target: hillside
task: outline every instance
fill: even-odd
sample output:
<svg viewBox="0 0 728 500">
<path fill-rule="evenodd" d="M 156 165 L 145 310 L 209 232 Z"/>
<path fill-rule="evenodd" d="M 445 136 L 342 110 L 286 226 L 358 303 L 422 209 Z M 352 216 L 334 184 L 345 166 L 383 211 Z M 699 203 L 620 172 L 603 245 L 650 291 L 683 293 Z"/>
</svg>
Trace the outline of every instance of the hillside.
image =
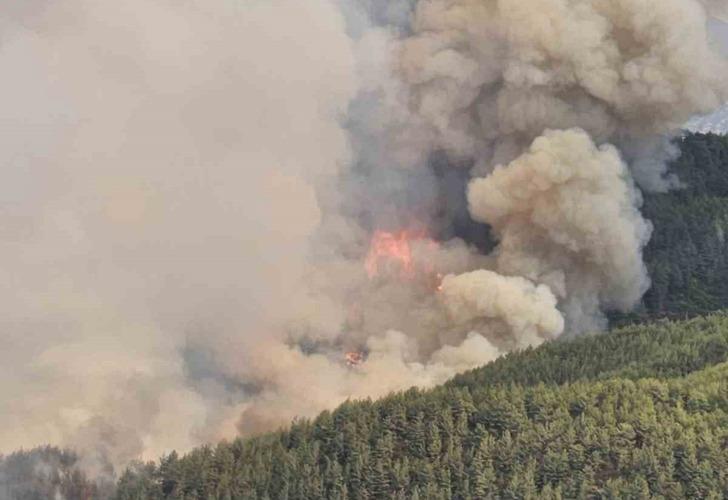
<svg viewBox="0 0 728 500">
<path fill-rule="evenodd" d="M 677 174 L 683 187 L 666 193 L 645 193 L 642 213 L 654 226 L 653 234 L 643 256 L 653 284 L 643 299 L 642 306 L 633 314 L 612 316 L 614 324 L 665 317 L 680 318 L 702 314 L 728 307 L 728 257 L 726 236 L 728 229 L 728 137 L 711 134 L 688 134 L 677 142 L 682 154 L 671 166 L 671 171 Z"/>
<path fill-rule="evenodd" d="M 728 437 L 728 363 L 728 316 L 721 314 L 699 319 L 625 328 L 612 334 L 549 344 L 541 348 L 509 356 L 495 363 L 457 378 L 445 386 L 429 391 L 412 390 L 377 401 L 351 402 L 310 422 L 298 421 L 288 430 L 266 436 L 200 448 L 183 457 L 173 454 L 162 459 L 159 465 L 137 465 L 125 473 L 119 484 L 117 499 L 158 498 L 429 498 L 648 498 L 648 494 L 670 498 L 702 498 L 712 495 L 722 496 L 728 487 L 728 449 L 724 446 Z"/>
<path fill-rule="evenodd" d="M 311 421 L 298 421 L 288 430 L 265 436 L 199 448 L 184 456 L 173 453 L 156 463 L 134 464 L 120 478 L 114 498 L 121 500 L 156 498 L 258 498 L 262 499 L 307 498 L 649 498 L 694 498 L 723 497 L 728 491 L 728 440 L 728 366 L 728 313 L 718 311 L 728 310 L 728 175 L 728 138 L 711 134 L 689 134 L 680 140 L 682 156 L 671 166 L 685 187 L 667 193 L 645 194 L 643 212 L 654 225 L 654 235 L 644 254 L 653 284 L 636 313 L 610 317 L 616 329 L 611 333 L 556 342 L 504 357 L 484 367 L 459 375 L 444 386 L 428 391 L 412 390 L 377 401 L 350 402 Z M 77 455 L 49 447 L 0 456 L 0 499 L 109 498 L 109 484 L 87 480 Z"/>
<path fill-rule="evenodd" d="M 614 333 L 554 343 L 505 357 L 485 367 L 458 376 L 443 387 L 430 391 L 411 390 L 379 401 L 349 403 L 312 421 L 297 422 L 286 432 L 199 449 L 183 457 L 173 453 L 158 464 L 135 465 L 122 476 L 116 498 L 483 498 L 576 497 L 609 498 L 648 498 L 648 494 L 667 498 L 721 496 L 728 485 L 724 427 L 727 421 L 728 395 L 720 389 L 728 380 L 728 316 L 721 314 L 684 321 L 658 320 L 707 314 L 728 307 L 728 264 L 725 235 L 728 230 L 728 138 L 710 134 L 688 134 L 679 143 L 683 155 L 672 166 L 684 188 L 666 193 L 645 195 L 643 211 L 656 230 L 644 256 L 654 283 L 636 314 L 612 317 L 614 324 L 649 323 L 624 327 Z"/>
<path fill-rule="evenodd" d="M 728 0 L 28 0 L 5 2 L 0 12 L 2 159 L 0 178 L 0 500 L 176 500 L 642 498 L 728 498 L 728 137 Z"/>
<path fill-rule="evenodd" d="M 4 457 L 0 454 L 0 500 L 43 500 L 47 499 L 62 500 L 85 500 L 107 498 L 115 491 L 113 482 L 103 479 L 90 480 L 82 470 L 78 455 L 73 452 L 49 446 L 26 450 L 21 450 Z"/>
</svg>

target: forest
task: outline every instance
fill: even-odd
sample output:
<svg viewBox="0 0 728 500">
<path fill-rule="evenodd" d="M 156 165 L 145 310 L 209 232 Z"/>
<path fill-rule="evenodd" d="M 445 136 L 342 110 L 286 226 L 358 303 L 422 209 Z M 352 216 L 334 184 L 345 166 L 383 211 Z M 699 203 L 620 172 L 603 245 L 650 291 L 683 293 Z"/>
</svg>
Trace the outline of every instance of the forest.
<svg viewBox="0 0 728 500">
<path fill-rule="evenodd" d="M 728 306 L 728 255 L 725 251 L 728 231 L 728 176 L 725 171 L 728 161 L 728 137 L 711 134 L 688 134 L 677 140 L 681 156 L 671 164 L 671 172 L 677 175 L 682 187 L 665 193 L 645 193 L 642 213 L 654 226 L 652 238 L 645 250 L 644 258 L 653 284 L 644 298 L 642 307 L 630 315 L 612 315 L 612 321 L 620 325 L 625 321 L 644 321 L 648 319 L 662 317 L 682 318 L 714 311 Z"/>
<path fill-rule="evenodd" d="M 170 453 L 153 463 L 132 463 L 113 486 L 87 478 L 76 454 L 50 447 L 18 452 L 0 458 L 0 499 L 137 499 L 474 499 L 587 498 L 591 499 L 728 498 L 728 312 L 728 254 L 726 250 L 728 226 L 728 138 L 709 134 L 688 134 L 677 141 L 682 153 L 671 167 L 683 186 L 678 190 L 644 195 L 643 214 L 654 224 L 654 233 L 644 255 L 653 283 L 637 312 L 611 316 L 612 332 L 557 341 L 506 356 L 484 367 L 463 374 L 432 390 L 411 389 L 376 401 L 350 401 L 311 420 L 299 420 L 279 432 L 200 447 L 187 454 Z"/>
<path fill-rule="evenodd" d="M 310 421 L 296 421 L 290 429 L 256 438 L 203 447 L 181 457 L 174 453 L 162 458 L 158 464 L 136 464 L 121 476 L 116 499 L 166 498 L 335 499 L 568 498 L 723 498 L 728 492 L 728 362 L 728 315 L 717 314 L 680 322 L 665 321 L 646 326 L 629 326 L 612 334 L 550 344 L 544 348 L 513 354 L 431 391 L 409 390 L 378 401 L 349 402 Z"/>
</svg>

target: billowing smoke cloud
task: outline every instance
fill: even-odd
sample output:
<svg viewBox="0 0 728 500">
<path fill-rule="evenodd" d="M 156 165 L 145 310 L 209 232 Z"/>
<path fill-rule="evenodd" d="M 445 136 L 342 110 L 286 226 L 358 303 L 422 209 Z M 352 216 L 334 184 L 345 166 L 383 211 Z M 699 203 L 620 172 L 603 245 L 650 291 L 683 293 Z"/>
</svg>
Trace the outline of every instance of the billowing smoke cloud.
<svg viewBox="0 0 728 500">
<path fill-rule="evenodd" d="M 510 162 L 545 129 L 583 127 L 598 143 L 628 141 L 680 127 L 695 111 L 710 111 L 722 102 L 725 95 L 726 64 L 706 43 L 706 15 L 699 2 L 682 0 L 577 2 L 565 0 L 543 0 L 523 1 L 432 0 L 419 3 L 412 22 L 413 34 L 396 42 L 401 53 L 400 71 L 410 92 L 400 94 L 415 117 L 410 124 L 420 124 L 419 135 L 429 137 L 453 156 L 475 159 L 480 172 L 487 173 L 494 164 Z"/>
<path fill-rule="evenodd" d="M 432 0 L 186 1 L 33 0 L 0 13 L 0 50 L 3 156 L 0 221 L 2 349 L 0 359 L 0 452 L 47 442 L 76 447 L 92 472 L 107 472 L 135 457 L 147 458 L 224 437 L 270 429 L 352 398 L 374 397 L 414 385 L 431 386 L 510 351 L 601 326 L 605 310 L 627 310 L 638 302 L 649 283 L 640 256 L 651 229 L 639 214 L 640 188 L 664 191 L 680 184 L 665 171 L 670 134 L 692 114 L 710 111 L 728 97 L 727 67 L 708 41 L 705 4 L 695 0 Z M 382 255 L 367 256 L 378 233 L 389 233 Z"/>
<path fill-rule="evenodd" d="M 490 271 L 481 270 L 456 276 L 449 276 L 444 279 L 442 285 L 443 298 L 451 316 L 460 321 L 500 321 L 506 323 L 505 333 L 514 336 L 517 343 L 514 347 L 519 348 L 538 345 L 545 340 L 555 338 L 563 332 L 565 322 L 556 307 L 557 301 L 549 288 L 544 285 L 534 286 L 533 282 L 520 277 L 505 277 Z M 493 330 L 493 326 L 487 325 L 478 329 L 487 331 Z"/>
<path fill-rule="evenodd" d="M 598 149 L 586 133 L 578 129 L 563 131 L 548 131 L 536 140 L 528 151 L 509 165 L 497 167 L 489 177 L 473 180 L 468 194 L 472 216 L 493 226 L 500 242 L 497 252 L 497 270 L 508 275 L 524 276 L 536 283 L 545 283 L 562 299 L 567 317 L 574 323 L 571 330 L 599 329 L 601 325 L 592 323 L 602 309 L 629 311 L 637 304 L 650 285 L 640 251 L 649 239 L 651 229 L 638 212 L 639 195 L 629 179 L 629 174 L 616 149 L 608 144 Z"/>
<path fill-rule="evenodd" d="M 369 337 L 366 346 L 368 356 L 366 362 L 356 367 L 348 367 L 332 356 L 323 353 L 305 354 L 299 349 L 286 348 L 279 344 L 263 347 L 260 352 L 267 363 L 262 361 L 255 365 L 255 373 L 249 376 L 258 379 L 266 387 L 244 405 L 239 425 L 240 430 L 246 434 L 268 430 L 276 424 L 282 424 L 297 416 L 317 414 L 322 409 L 349 399 L 376 397 L 412 386 L 429 387 L 444 381 L 461 371 L 497 358 L 502 352 L 483 336 L 475 332 L 469 333 L 460 344 L 453 346 L 447 345 L 435 352 L 424 363 L 416 341 L 401 332 L 391 330 L 377 336 Z"/>
<path fill-rule="evenodd" d="M 225 351 L 241 365 L 260 339 L 280 339 L 280 308 L 305 273 L 308 239 L 321 220 L 314 190 L 318 177 L 334 175 L 350 161 L 347 138 L 339 123 L 355 90 L 353 54 L 340 11 L 330 2 L 129 1 L 64 0 L 23 2 L 23 7 L 3 9 L 0 42 L 2 122 L 2 187 L 0 191 L 0 286 L 3 347 L 0 351 L 0 451 L 50 442 L 77 447 L 97 468 L 120 464 L 141 455 L 148 458 L 234 433 L 238 404 L 249 392 L 244 383 L 199 368 L 208 351 Z"/>
</svg>

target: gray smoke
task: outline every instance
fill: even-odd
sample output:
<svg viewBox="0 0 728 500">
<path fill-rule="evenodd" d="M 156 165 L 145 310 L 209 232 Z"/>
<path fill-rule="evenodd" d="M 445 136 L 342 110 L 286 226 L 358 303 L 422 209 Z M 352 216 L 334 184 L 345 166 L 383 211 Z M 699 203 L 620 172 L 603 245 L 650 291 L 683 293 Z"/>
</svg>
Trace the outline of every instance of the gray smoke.
<svg viewBox="0 0 728 500">
<path fill-rule="evenodd" d="M 639 214 L 640 188 L 665 191 L 680 184 L 664 168 L 673 154 L 668 139 L 690 115 L 709 111 L 728 98 L 727 65 L 708 38 L 706 6 L 696 0 L 485 0 L 311 1 L 34 0 L 4 9 L 0 16 L 0 50 L 3 158 L 0 219 L 2 350 L 0 358 L 0 452 L 50 442 L 77 448 L 87 469 L 100 474 L 138 457 L 149 458 L 225 437 L 275 428 L 296 416 L 310 416 L 350 398 L 374 397 L 414 385 L 431 386 L 513 350 L 603 326 L 603 312 L 633 308 L 650 283 L 640 256 L 651 229 Z M 373 238 L 383 231 L 404 242 L 404 257 L 367 258 Z M 345 352 L 361 352 L 364 362 L 347 365 Z"/>
<path fill-rule="evenodd" d="M 318 339 L 316 354 L 359 347 L 372 350 L 368 361 L 354 370 L 344 371 L 333 357 L 308 370 L 292 366 L 288 376 L 270 384 L 243 414 L 242 427 L 271 420 L 274 415 L 315 414 L 307 395 L 299 398 L 295 378 L 307 372 L 306 387 L 325 384 L 322 380 L 354 380 L 362 387 L 354 389 L 346 381 L 323 390 L 313 408 L 348 397 L 379 394 L 408 384 L 431 385 L 462 369 L 486 362 L 501 353 L 559 336 L 604 328 L 604 310 L 628 311 L 637 304 L 650 284 L 641 256 L 652 229 L 639 213 L 641 196 L 635 185 L 660 192 L 680 185 L 666 170 L 666 163 L 677 154 L 669 139 L 692 114 L 714 109 L 728 96 L 727 65 L 708 41 L 705 8 L 697 1 L 504 1 L 432 0 L 388 3 L 392 11 L 374 3 L 345 9 L 356 56 L 359 91 L 349 110 L 347 123 L 354 153 L 353 169 L 340 175 L 332 190 L 319 191 L 324 216 L 317 244 L 323 246 L 312 282 L 319 302 L 316 311 L 349 311 L 329 338 L 323 325 L 304 328 L 301 337 Z M 363 276 L 360 263 L 374 229 L 398 231 L 419 223 L 446 235 L 457 221 L 458 190 L 448 191 L 445 169 L 475 176 L 469 187 L 469 216 L 490 225 L 499 244 L 487 258 L 455 238 L 422 260 L 444 278 L 439 295 L 419 282 L 401 283 L 396 274 L 371 282 Z M 478 359 L 463 357 L 474 338 L 489 346 Z M 331 307 L 331 298 L 339 298 L 340 307 Z M 278 377 L 286 371 L 271 367 Z M 393 356 L 382 356 L 383 345 Z"/>
<path fill-rule="evenodd" d="M 0 354 L 0 451 L 49 443 L 74 446 L 100 470 L 140 456 L 148 458 L 234 434 L 239 405 L 251 390 L 241 381 L 231 385 L 212 367 L 209 377 L 190 368 L 196 352 L 224 351 L 236 365 L 243 365 L 259 340 L 286 338 L 279 326 L 282 306 L 305 274 L 308 239 L 321 220 L 314 190 L 318 177 L 335 175 L 351 159 L 346 136 L 338 122 L 355 90 L 353 55 L 340 12 L 329 2 L 130 1 L 64 0 L 53 2 L 28 2 L 0 13 L 0 50 L 3 160 L 0 218 L 0 254 L 4 263 L 0 281 L 3 350 Z"/>
<path fill-rule="evenodd" d="M 724 22 L 728 23 L 728 4 L 723 0 L 703 0 L 703 3 L 708 13 L 712 16 Z"/>
<path fill-rule="evenodd" d="M 410 125 L 420 125 L 404 132 L 427 136 L 453 156 L 475 159 L 479 173 L 487 173 L 495 164 L 510 162 L 547 128 L 584 128 L 598 143 L 630 141 L 669 133 L 680 126 L 694 113 L 712 110 L 724 100 L 726 63 L 706 43 L 706 15 L 699 2 L 682 0 L 650 1 L 612 1 L 579 2 L 562 0 L 515 1 L 435 0 L 419 3 L 413 19 L 413 34 L 394 41 L 401 56 L 397 70 L 409 91 L 398 94 L 412 114 Z"/>
</svg>

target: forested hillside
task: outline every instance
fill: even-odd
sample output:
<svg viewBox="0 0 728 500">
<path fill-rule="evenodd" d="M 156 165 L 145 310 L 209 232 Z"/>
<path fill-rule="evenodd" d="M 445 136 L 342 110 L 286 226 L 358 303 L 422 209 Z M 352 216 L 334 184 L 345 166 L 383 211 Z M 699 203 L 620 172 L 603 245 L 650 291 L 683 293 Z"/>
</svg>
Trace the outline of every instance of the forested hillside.
<svg viewBox="0 0 728 500">
<path fill-rule="evenodd" d="M 682 155 L 672 164 L 671 169 L 679 178 L 684 187 L 665 193 L 649 193 L 644 196 L 643 215 L 654 224 L 653 236 L 645 251 L 645 259 L 653 285 L 645 296 L 642 308 L 628 319 L 643 320 L 656 317 L 681 317 L 705 313 L 728 307 L 728 257 L 726 236 L 728 232 L 728 137 L 711 134 L 688 134 L 678 142 Z M 626 319 L 620 316 L 617 322 Z"/>
<path fill-rule="evenodd" d="M 728 363 L 728 316 L 722 314 L 688 321 L 629 327 L 612 334 L 550 344 L 542 348 L 510 356 L 431 391 L 412 390 L 377 401 L 351 402 L 310 422 L 298 421 L 289 430 L 257 438 L 200 448 L 181 458 L 175 453 L 162 459 L 159 465 L 137 465 L 123 475 L 116 498 L 122 499 L 153 498 L 246 498 L 273 499 L 300 498 L 423 498 L 650 498 L 719 498 L 728 492 Z"/>
<path fill-rule="evenodd" d="M 183 457 L 173 453 L 156 464 L 136 464 L 121 477 L 117 499 L 158 498 L 359 498 L 716 498 L 728 496 L 728 363 L 728 316 L 720 314 L 687 321 L 663 321 L 623 327 L 609 335 L 584 337 L 510 355 L 480 369 L 460 375 L 444 386 L 431 391 L 411 390 L 379 401 L 350 402 L 311 421 L 296 422 L 289 430 L 261 437 L 201 448 Z M 652 321 L 659 317 L 684 318 L 728 307 L 728 254 L 725 250 L 728 227 L 728 138 L 694 133 L 680 140 L 682 155 L 672 168 L 683 183 L 683 189 L 645 196 L 644 215 L 654 223 L 654 236 L 644 255 L 654 283 L 636 314 L 614 318 L 615 324 Z"/>
<path fill-rule="evenodd" d="M 311 421 L 296 421 L 290 429 L 260 437 L 202 447 L 184 456 L 173 453 L 156 463 L 134 464 L 120 477 L 114 496 L 118 500 L 169 499 L 282 499 L 613 498 L 728 498 L 728 314 L 719 311 L 728 309 L 728 137 L 693 134 L 680 139 L 682 155 L 671 167 L 685 186 L 668 193 L 645 195 L 643 212 L 656 228 L 644 255 L 653 283 L 637 313 L 612 316 L 615 332 L 556 342 L 504 357 L 484 367 L 460 375 L 443 386 L 430 391 L 411 390 L 376 401 L 350 402 Z M 108 498 L 109 488 L 85 479 L 75 455 L 51 447 L 0 456 L 0 499 Z"/>
<path fill-rule="evenodd" d="M 113 482 L 97 479 L 91 481 L 83 471 L 76 453 L 49 446 L 26 450 L 17 451 L 5 457 L 0 456 L 0 500 L 84 500 L 108 498 L 114 490 Z"/>
</svg>

